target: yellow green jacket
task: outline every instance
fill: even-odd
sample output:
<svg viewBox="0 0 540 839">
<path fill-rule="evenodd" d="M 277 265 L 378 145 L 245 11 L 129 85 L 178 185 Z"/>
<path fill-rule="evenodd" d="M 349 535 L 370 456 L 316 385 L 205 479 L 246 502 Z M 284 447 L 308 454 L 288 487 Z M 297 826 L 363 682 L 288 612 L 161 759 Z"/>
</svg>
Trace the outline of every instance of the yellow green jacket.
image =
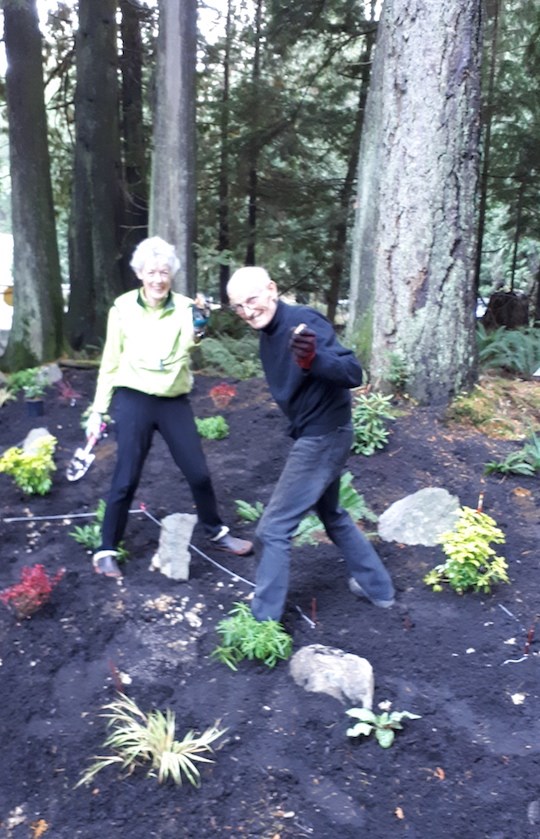
<svg viewBox="0 0 540 839">
<path fill-rule="evenodd" d="M 187 393 L 191 390 L 193 381 L 190 365 L 189 353 L 195 344 L 191 299 L 181 294 L 171 291 L 164 305 L 156 309 L 147 306 L 139 290 L 133 290 L 122 295 L 115 300 L 109 312 L 106 338 L 92 410 L 107 414 L 115 387 L 127 387 L 153 395 L 172 397 Z"/>
</svg>

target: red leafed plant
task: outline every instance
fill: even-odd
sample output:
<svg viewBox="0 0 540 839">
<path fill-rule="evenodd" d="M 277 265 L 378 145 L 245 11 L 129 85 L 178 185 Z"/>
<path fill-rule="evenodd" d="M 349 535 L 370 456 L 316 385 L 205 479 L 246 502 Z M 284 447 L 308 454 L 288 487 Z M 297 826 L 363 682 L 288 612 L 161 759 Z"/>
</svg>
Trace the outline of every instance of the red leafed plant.
<svg viewBox="0 0 540 839">
<path fill-rule="evenodd" d="M 19 618 L 25 618 L 29 617 L 42 607 L 49 599 L 52 591 L 64 574 L 64 569 L 59 570 L 53 577 L 49 576 L 43 565 L 37 563 L 33 566 L 25 566 L 21 572 L 21 582 L 15 584 L 0 592 L 0 601 L 11 607 Z"/>
<path fill-rule="evenodd" d="M 209 395 L 216 407 L 221 408 L 226 407 L 237 393 L 237 389 L 234 385 L 230 385 L 226 383 L 222 383 L 210 388 Z"/>
</svg>

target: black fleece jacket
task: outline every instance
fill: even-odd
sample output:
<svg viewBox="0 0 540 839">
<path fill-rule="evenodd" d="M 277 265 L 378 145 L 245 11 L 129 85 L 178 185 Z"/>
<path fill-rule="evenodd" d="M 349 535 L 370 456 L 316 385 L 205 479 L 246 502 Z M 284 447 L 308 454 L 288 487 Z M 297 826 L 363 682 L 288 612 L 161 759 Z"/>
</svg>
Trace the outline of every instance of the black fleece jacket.
<svg viewBox="0 0 540 839">
<path fill-rule="evenodd" d="M 271 393 L 279 406 L 289 420 L 289 434 L 295 439 L 304 436 L 317 436 L 330 432 L 351 420 L 351 400 L 349 389 L 359 386 L 362 381 L 362 369 L 353 352 L 340 344 L 330 323 L 325 317 L 310 307 L 290 305 L 279 300 L 273 320 L 260 332 L 260 357 Z M 316 333 L 316 354 L 310 370 L 306 372 L 297 365 L 289 348 L 291 330 L 302 322 Z"/>
</svg>

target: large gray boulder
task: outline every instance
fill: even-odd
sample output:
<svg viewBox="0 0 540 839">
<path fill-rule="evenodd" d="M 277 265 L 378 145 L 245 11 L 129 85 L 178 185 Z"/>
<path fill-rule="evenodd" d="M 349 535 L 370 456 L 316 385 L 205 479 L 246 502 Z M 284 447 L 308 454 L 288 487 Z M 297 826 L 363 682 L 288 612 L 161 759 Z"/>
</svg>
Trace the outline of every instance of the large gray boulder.
<svg viewBox="0 0 540 839">
<path fill-rule="evenodd" d="M 460 508 L 460 500 L 442 488 L 428 487 L 394 502 L 380 517 L 378 523 L 378 533 L 381 539 L 409 545 L 434 546 L 438 544 L 443 533 L 454 529 Z"/>
<path fill-rule="evenodd" d="M 189 579 L 189 575 L 191 555 L 189 549 L 193 530 L 197 520 L 197 516 L 193 514 L 174 513 L 162 519 L 161 524 L 161 530 L 158 550 L 152 559 L 151 568 L 158 570 L 166 576 L 172 579 L 185 581 Z"/>
</svg>

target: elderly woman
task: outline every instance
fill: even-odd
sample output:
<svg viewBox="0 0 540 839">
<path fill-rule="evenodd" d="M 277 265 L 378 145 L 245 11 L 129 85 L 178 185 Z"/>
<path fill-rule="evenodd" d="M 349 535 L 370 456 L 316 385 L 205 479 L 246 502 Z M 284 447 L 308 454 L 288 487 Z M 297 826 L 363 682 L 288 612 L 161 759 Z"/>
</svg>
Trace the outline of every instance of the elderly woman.
<svg viewBox="0 0 540 839">
<path fill-rule="evenodd" d="M 100 436 L 103 415 L 107 413 L 112 400 L 117 436 L 117 459 L 103 522 L 101 546 L 92 559 L 96 572 L 109 577 L 121 577 L 117 561 L 117 548 L 123 536 L 130 508 L 155 429 L 160 432 L 190 487 L 199 519 L 213 547 L 237 555 L 246 555 L 252 551 L 252 543 L 232 536 L 219 516 L 216 499 L 188 396 L 193 384 L 189 354 L 195 343 L 192 300 L 171 290 L 171 280 L 180 265 L 173 246 L 156 236 L 141 241 L 133 254 L 131 265 L 142 284 L 140 289 L 127 292 L 116 299 L 109 313 L 106 340 L 93 403 L 86 428 L 87 435 Z"/>
</svg>

